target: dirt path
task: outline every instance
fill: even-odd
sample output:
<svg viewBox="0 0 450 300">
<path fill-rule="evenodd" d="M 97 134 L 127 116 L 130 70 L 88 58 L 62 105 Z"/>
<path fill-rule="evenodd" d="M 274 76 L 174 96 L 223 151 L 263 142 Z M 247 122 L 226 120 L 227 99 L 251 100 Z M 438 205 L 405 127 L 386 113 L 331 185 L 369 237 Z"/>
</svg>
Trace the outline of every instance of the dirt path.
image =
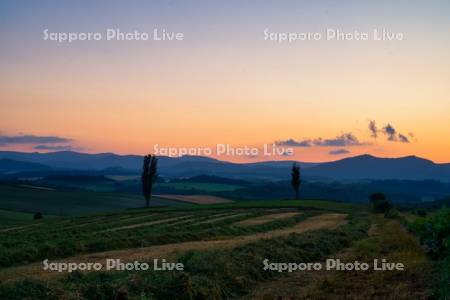
<svg viewBox="0 0 450 300">
<path fill-rule="evenodd" d="M 219 240 L 197 241 L 186 242 L 153 246 L 142 248 L 137 248 L 111 251 L 81 255 L 57 261 L 59 262 L 74 262 L 78 263 L 97 262 L 104 264 L 106 259 L 120 259 L 124 262 L 133 261 L 147 261 L 156 258 L 167 258 L 181 252 L 185 252 L 191 250 L 198 250 L 221 249 L 232 248 L 243 244 L 261 239 L 268 239 L 277 237 L 286 236 L 292 233 L 300 233 L 322 229 L 333 229 L 341 225 L 346 223 L 346 214 L 331 213 L 315 216 L 307 219 L 299 223 L 292 227 L 259 233 L 252 235 L 239 236 L 228 239 Z M 58 272 L 44 271 L 42 263 L 35 263 L 29 265 L 9 268 L 0 271 L 0 282 L 22 279 L 29 277 L 42 279 L 49 278 L 63 274 Z"/>
</svg>

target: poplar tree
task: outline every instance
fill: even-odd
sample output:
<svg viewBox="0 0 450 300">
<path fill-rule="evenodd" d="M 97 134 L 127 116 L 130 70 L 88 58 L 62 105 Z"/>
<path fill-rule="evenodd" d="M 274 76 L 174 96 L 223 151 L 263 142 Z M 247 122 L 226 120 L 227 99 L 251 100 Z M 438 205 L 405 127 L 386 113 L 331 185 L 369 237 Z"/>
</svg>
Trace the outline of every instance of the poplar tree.
<svg viewBox="0 0 450 300">
<path fill-rule="evenodd" d="M 156 156 L 153 155 L 153 156 L 149 154 L 144 157 L 143 164 L 143 169 L 141 178 L 142 186 L 142 192 L 146 202 L 146 207 L 149 207 L 152 194 L 153 185 L 156 180 L 157 176 L 157 160 Z"/>
<path fill-rule="evenodd" d="M 295 199 L 299 199 L 299 191 L 301 183 L 301 179 L 300 166 L 299 166 L 295 163 L 294 162 L 292 167 L 291 174 L 291 184 L 295 192 Z"/>
</svg>

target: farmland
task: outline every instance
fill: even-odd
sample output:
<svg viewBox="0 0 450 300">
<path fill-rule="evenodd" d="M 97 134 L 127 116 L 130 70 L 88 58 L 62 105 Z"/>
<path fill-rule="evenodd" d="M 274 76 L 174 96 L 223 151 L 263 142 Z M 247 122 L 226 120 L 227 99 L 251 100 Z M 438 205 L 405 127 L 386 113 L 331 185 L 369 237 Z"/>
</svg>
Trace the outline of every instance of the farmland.
<svg viewBox="0 0 450 300">
<path fill-rule="evenodd" d="M 190 205 L 130 210 L 114 213 L 105 213 L 76 217 L 42 219 L 18 225 L 9 224 L 0 227 L 1 240 L 0 299 L 78 299 L 75 294 L 84 299 L 115 299 L 120 296 L 124 299 L 209 299 L 212 294 L 214 299 L 277 296 L 277 285 L 286 277 L 282 273 L 262 271 L 262 261 L 266 258 L 288 261 L 321 261 L 332 255 L 342 255 L 349 249 L 357 255 L 368 247 L 377 247 L 375 240 L 387 237 L 395 223 L 385 221 L 368 213 L 365 207 L 336 202 L 308 200 L 297 201 L 287 200 L 271 201 L 245 201 L 205 205 Z M 68 273 L 44 270 L 42 261 L 46 259 L 59 263 L 78 262 L 105 263 L 107 259 L 117 259 L 124 263 L 136 261 L 151 263 L 155 258 L 184 264 L 184 271 L 88 271 Z M 415 250 L 422 260 L 415 260 L 415 271 L 427 267 L 427 262 L 419 250 Z M 400 280 L 392 282 L 392 287 L 408 283 L 408 278 L 402 276 Z M 388 228 L 374 235 L 373 227 Z M 425 284 L 417 293 L 427 293 Z M 346 280 L 336 276 L 335 281 Z M 395 239 L 387 242 L 395 245 Z M 332 280 L 325 277 L 319 280 Z"/>
<path fill-rule="evenodd" d="M 202 190 L 208 192 L 232 191 L 233 191 L 241 187 L 242 186 L 235 185 L 215 183 L 193 182 L 175 182 L 173 183 L 161 183 L 156 186 L 159 187 L 167 187 L 172 188 L 178 190 Z"/>
<path fill-rule="evenodd" d="M 10 184 L 0 183 L 0 210 L 15 211 L 32 214 L 40 212 L 46 215 L 65 216 L 71 216 L 91 214 L 107 211 L 121 211 L 125 209 L 133 209 L 141 207 L 144 202 L 140 195 L 133 193 L 120 193 L 88 190 L 82 189 L 72 189 L 25 184 Z M 209 206 L 204 208 L 232 208 L 239 207 L 243 208 L 264 207 L 270 208 L 273 204 L 271 201 L 238 201 L 238 204 L 233 204 L 234 201 L 223 197 L 213 196 L 206 194 L 192 195 L 160 194 L 152 198 L 151 206 L 158 207 L 186 206 L 187 210 L 190 204 L 213 204 L 217 206 Z M 347 203 L 327 201 L 315 201 L 311 202 L 307 200 L 296 202 L 277 200 L 277 207 L 307 206 L 310 208 L 326 209 L 333 210 L 364 209 L 365 205 L 359 205 Z M 191 209 L 203 209 L 196 206 Z M 206 189 L 208 184 L 204 185 Z"/>
<path fill-rule="evenodd" d="M 108 192 L 99 192 L 84 190 L 63 190 L 47 188 L 36 186 L 22 185 L 0 184 L 0 209 L 32 213 L 39 212 L 52 215 L 77 215 L 93 213 L 105 211 L 115 211 L 130 208 L 141 207 L 143 203 L 141 196 L 130 194 L 123 194 Z M 178 205 L 181 203 L 173 201 L 160 199 L 154 199 L 151 205 L 160 206 Z"/>
<path fill-rule="evenodd" d="M 29 213 L 16 212 L 14 211 L 0 210 L 0 226 L 11 225 L 15 225 L 19 223 L 23 223 L 30 222 L 32 219 L 33 215 Z"/>
</svg>

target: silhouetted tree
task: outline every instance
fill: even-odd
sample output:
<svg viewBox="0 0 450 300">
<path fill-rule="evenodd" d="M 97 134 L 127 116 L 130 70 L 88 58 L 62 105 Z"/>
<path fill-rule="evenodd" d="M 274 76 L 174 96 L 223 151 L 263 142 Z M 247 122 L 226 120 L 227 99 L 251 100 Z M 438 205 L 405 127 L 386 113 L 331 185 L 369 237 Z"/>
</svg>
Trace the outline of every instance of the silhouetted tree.
<svg viewBox="0 0 450 300">
<path fill-rule="evenodd" d="M 391 205 L 384 194 L 382 193 L 375 193 L 370 196 L 370 201 L 373 207 L 373 209 L 375 213 L 384 213 L 388 212 L 391 208 Z"/>
<path fill-rule="evenodd" d="M 43 219 L 43 214 L 40 212 L 38 212 L 34 214 L 33 219 L 36 220 Z"/>
<path fill-rule="evenodd" d="M 152 191 L 153 185 L 157 178 L 157 160 L 156 156 L 148 155 L 147 154 L 144 158 L 143 163 L 143 169 L 141 178 L 143 195 L 146 201 L 146 207 L 149 207 L 151 198 L 152 196 Z"/>
<path fill-rule="evenodd" d="M 301 179 L 300 168 L 296 163 L 293 163 L 291 174 L 291 184 L 295 192 L 295 199 L 299 199 L 299 191 L 301 183 Z"/>
</svg>

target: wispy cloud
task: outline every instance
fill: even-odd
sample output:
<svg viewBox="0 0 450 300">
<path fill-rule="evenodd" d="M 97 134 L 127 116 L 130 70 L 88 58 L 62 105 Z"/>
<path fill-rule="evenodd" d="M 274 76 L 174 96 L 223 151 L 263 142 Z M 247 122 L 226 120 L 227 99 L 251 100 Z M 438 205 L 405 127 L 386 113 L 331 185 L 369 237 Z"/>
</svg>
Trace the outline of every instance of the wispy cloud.
<svg viewBox="0 0 450 300">
<path fill-rule="evenodd" d="M 314 141 L 314 145 L 319 146 L 355 146 L 364 145 L 358 139 L 358 138 L 351 133 L 345 133 L 341 135 L 334 138 L 328 139 L 323 139 L 319 138 L 315 140 Z"/>
<path fill-rule="evenodd" d="M 289 139 L 285 140 L 277 141 L 275 143 L 280 146 L 284 146 L 299 147 L 310 147 L 313 145 L 311 140 L 307 140 L 297 141 L 293 139 Z"/>
<path fill-rule="evenodd" d="M 56 136 L 47 136 L 25 135 L 20 135 L 12 136 L 0 135 L 0 145 L 26 144 L 50 144 L 65 143 L 70 142 L 73 140 L 67 138 Z"/>
<path fill-rule="evenodd" d="M 408 143 L 410 142 L 406 135 L 397 132 L 397 131 L 392 125 L 388 123 L 384 128 L 383 126 L 382 132 L 387 136 L 387 140 L 390 141 L 396 142 L 396 141 L 404 143 Z"/>
<path fill-rule="evenodd" d="M 408 138 L 409 137 L 404 136 L 406 135 L 400 134 L 398 136 L 400 142 L 407 143 L 409 143 L 410 142 Z"/>
<path fill-rule="evenodd" d="M 369 129 L 371 133 L 371 137 L 375 138 L 375 140 L 378 136 L 378 129 L 375 121 L 374 120 L 370 120 L 372 121 L 369 121 Z"/>
<path fill-rule="evenodd" d="M 397 139 L 397 132 L 395 128 L 390 124 L 389 123 L 384 127 L 383 128 L 383 133 L 388 137 L 386 138 L 390 141 L 396 141 Z"/>
<path fill-rule="evenodd" d="M 335 149 L 337 150 L 333 150 L 329 151 L 329 154 L 332 155 L 342 155 L 350 153 L 350 151 L 346 149 Z"/>
<path fill-rule="evenodd" d="M 371 137 L 376 138 L 378 137 L 379 133 L 381 133 L 386 136 L 387 140 L 393 142 L 410 143 L 410 138 L 411 138 L 414 139 L 414 134 L 410 132 L 408 135 L 403 134 L 398 132 L 396 128 L 390 123 L 387 124 L 380 129 L 378 129 L 378 128 L 375 121 L 371 120 L 369 123 L 368 127 L 371 133 Z M 410 137 L 409 139 L 408 136 Z"/>
<path fill-rule="evenodd" d="M 364 145 L 364 143 L 360 142 L 356 136 L 351 133 L 344 133 L 334 138 L 330 138 L 324 139 L 320 137 L 315 139 L 308 139 L 298 140 L 291 139 L 276 141 L 276 144 L 281 146 L 302 147 L 310 147 L 314 146 L 325 147 L 334 147 L 353 146 L 357 146 Z"/>
<path fill-rule="evenodd" d="M 33 149 L 37 150 L 54 151 L 80 151 L 85 149 L 81 147 L 74 147 L 70 145 L 38 145 L 33 147 Z"/>
</svg>

